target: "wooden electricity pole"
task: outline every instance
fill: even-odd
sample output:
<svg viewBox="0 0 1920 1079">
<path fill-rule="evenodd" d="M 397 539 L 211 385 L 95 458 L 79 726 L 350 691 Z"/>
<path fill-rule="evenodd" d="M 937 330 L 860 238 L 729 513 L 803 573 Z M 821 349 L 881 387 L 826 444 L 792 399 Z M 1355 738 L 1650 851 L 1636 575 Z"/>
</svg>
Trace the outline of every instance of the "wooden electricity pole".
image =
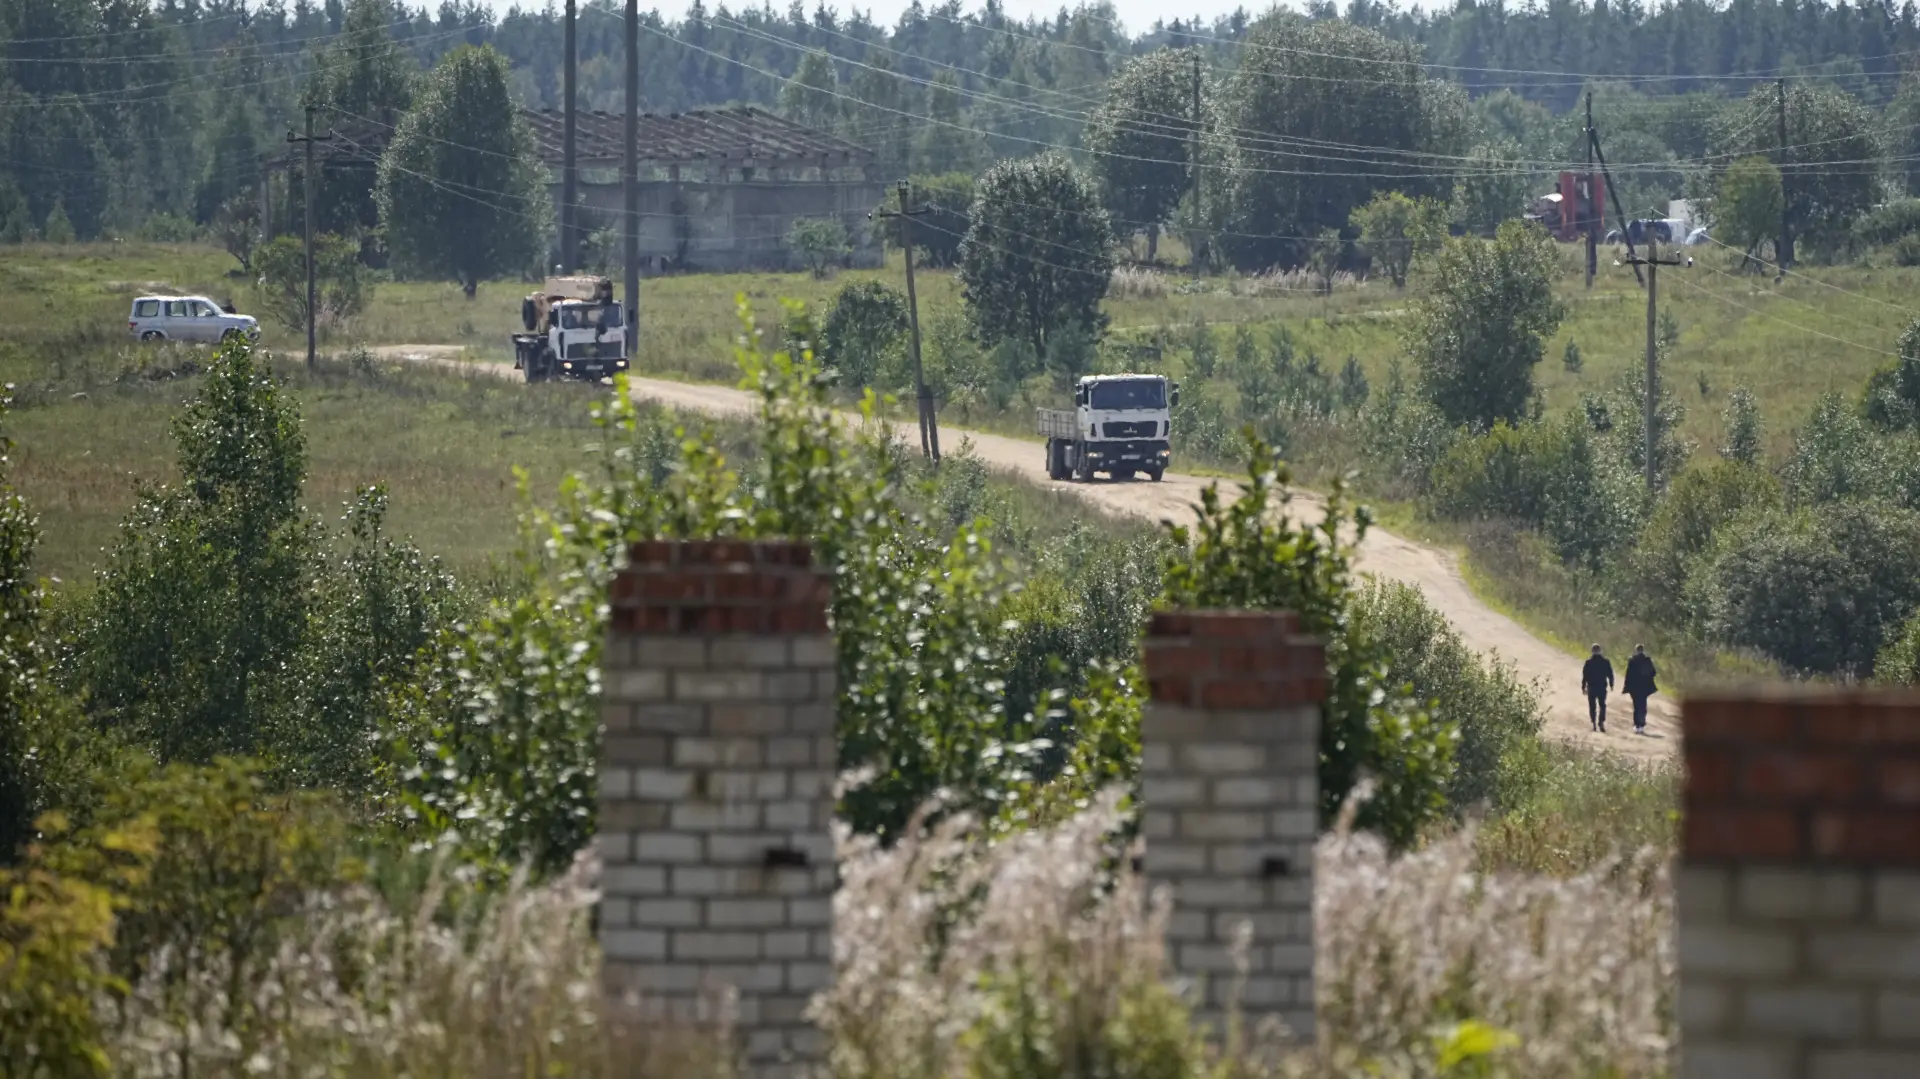
<svg viewBox="0 0 1920 1079">
<path fill-rule="evenodd" d="M 305 263 L 305 303 L 307 354 L 306 361 L 311 370 L 316 364 L 316 273 L 314 247 L 316 178 L 315 173 L 315 146 L 317 142 L 329 141 L 334 137 L 331 130 L 325 135 L 314 135 L 314 106 L 305 108 L 305 123 L 304 136 L 289 131 L 285 137 L 288 144 L 303 143 L 305 156 L 304 165 L 304 241 Z"/>
<path fill-rule="evenodd" d="M 1783 199 L 1776 260 L 1779 272 L 1783 274 L 1792 260 L 1792 239 L 1789 222 L 1790 200 L 1787 184 L 1791 174 L 1787 157 L 1787 101 L 1785 80 L 1777 80 L 1777 156 L 1782 179 Z"/>
<path fill-rule="evenodd" d="M 577 72 L 576 27 L 577 19 L 576 0 L 565 0 L 563 86 L 563 181 L 561 223 L 561 259 L 564 272 L 571 273 L 577 269 L 579 260 L 576 208 L 578 177 L 576 152 L 577 148 L 576 80 Z"/>
<path fill-rule="evenodd" d="M 900 219 L 909 315 L 911 353 L 916 389 L 916 398 L 923 454 L 937 464 L 941 457 L 933 399 L 924 379 L 921 354 L 921 337 L 917 314 L 917 298 L 914 274 L 912 220 L 929 212 L 927 208 L 909 209 L 910 183 L 902 180 L 897 187 L 899 206 L 897 211 L 877 210 L 875 216 Z"/>
<path fill-rule="evenodd" d="M 1593 286 L 1597 263 L 1598 221 L 1594 209 L 1595 195 L 1594 151 L 1596 135 L 1594 131 L 1592 111 L 1592 94 L 1589 90 L 1586 95 L 1586 163 L 1584 196 L 1580 207 L 1570 209 L 1582 215 L 1584 222 L 1586 256 L 1585 269 L 1585 285 L 1590 290 Z"/>
<path fill-rule="evenodd" d="M 626 339 L 630 355 L 637 356 L 637 318 L 639 306 L 639 251 L 638 140 L 639 90 L 640 78 L 638 41 L 639 29 L 639 0 L 627 0 L 625 13 L 626 93 L 624 124 L 623 202 L 624 208 L 623 248 Z"/>
<path fill-rule="evenodd" d="M 1190 165 L 1191 179 L 1193 230 L 1189 238 L 1193 246 L 1190 255 L 1194 280 L 1201 277 L 1204 252 L 1201 173 L 1202 78 L 1200 49 L 1196 47 L 1193 53 L 1192 96 L 1193 120 L 1193 133 Z"/>
<path fill-rule="evenodd" d="M 1655 455 L 1658 381 L 1657 298 L 1657 271 L 1660 266 L 1681 266 L 1686 263 L 1679 257 L 1661 261 L 1657 252 L 1657 239 L 1652 229 L 1647 229 L 1647 254 L 1644 258 L 1629 254 L 1627 261 L 1630 265 L 1646 267 L 1647 304 L 1645 361 L 1646 365 L 1645 428 L 1645 481 L 1649 495 L 1654 493 L 1656 485 Z"/>
</svg>

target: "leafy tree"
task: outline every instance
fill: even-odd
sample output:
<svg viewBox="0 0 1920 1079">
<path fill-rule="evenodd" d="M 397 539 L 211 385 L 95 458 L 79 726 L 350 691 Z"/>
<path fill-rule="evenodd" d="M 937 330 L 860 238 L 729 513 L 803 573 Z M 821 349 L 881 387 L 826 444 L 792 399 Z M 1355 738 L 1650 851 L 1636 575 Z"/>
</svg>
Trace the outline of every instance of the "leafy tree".
<svg viewBox="0 0 1920 1079">
<path fill-rule="evenodd" d="M 1544 341 L 1558 326 L 1564 310 L 1551 289 L 1558 261 L 1551 239 L 1515 220 L 1502 224 L 1491 242 L 1466 237 L 1449 240 L 1438 254 L 1431 291 L 1417 302 L 1404 343 L 1417 364 L 1424 392 L 1450 423 L 1485 428 L 1497 421 L 1521 419 L 1533 392 L 1533 369 L 1543 356 Z"/>
<path fill-rule="evenodd" d="M 239 263 L 242 272 L 250 273 L 254 272 L 254 252 L 262 240 L 258 202 L 241 194 L 228 200 L 214 217 L 212 225 L 213 234 L 223 249 Z M 299 298 L 304 308 L 304 288 Z"/>
<path fill-rule="evenodd" d="M 214 134 L 206 170 L 195 196 L 195 219 L 202 223 L 212 222 L 233 203 L 248 199 L 251 178 L 256 174 L 263 149 L 257 124 L 246 101 L 237 98 L 229 101 L 219 128 Z"/>
<path fill-rule="evenodd" d="M 1846 499 L 1882 499 L 1920 508 L 1920 441 L 1907 437 L 1881 436 L 1835 393 L 1820 397 L 1805 425 L 1795 435 L 1795 447 L 1781 474 L 1795 504 L 1814 505 Z"/>
<path fill-rule="evenodd" d="M 895 71 L 893 62 L 885 52 L 874 50 L 868 53 L 863 66 L 855 72 L 850 89 L 853 101 L 844 103 L 849 128 L 859 133 L 859 141 L 873 150 L 882 176 L 895 177 L 906 175 L 910 165 L 914 104 L 910 92 L 913 85 Z"/>
<path fill-rule="evenodd" d="M 45 240 L 51 244 L 73 244 L 77 238 L 75 230 L 66 213 L 63 200 L 56 198 L 46 220 L 42 233 Z"/>
<path fill-rule="evenodd" d="M 1896 94 L 1883 111 L 1880 120 L 1880 141 L 1896 181 L 1897 190 L 1908 195 L 1920 195 L 1920 67 L 1909 66 L 1901 78 Z"/>
<path fill-rule="evenodd" d="M 1194 134 L 1205 118 L 1195 115 L 1194 79 L 1198 54 L 1191 50 L 1160 49 L 1128 62 L 1107 85 L 1105 100 L 1089 119 L 1084 137 L 1093 172 L 1101 186 L 1107 206 L 1126 235 L 1143 228 L 1148 235 L 1148 261 L 1155 260 L 1160 229 L 1191 186 Z"/>
<path fill-rule="evenodd" d="M 1738 160 L 1721 175 L 1713 207 L 1715 224 L 1725 240 L 1744 251 L 1743 268 L 1753 257 L 1755 252 L 1763 243 L 1778 236 L 1784 197 L 1780 170 L 1765 157 L 1755 155 Z"/>
<path fill-rule="evenodd" d="M 0 428 L 0 864 L 7 862 L 30 834 L 32 821 L 37 814 L 35 778 L 29 770 L 31 709 L 44 674 L 39 653 L 40 585 L 32 576 L 31 559 L 38 540 L 37 520 L 26 502 L 10 485 L 10 441 Z M 0 422 L 11 403 L 11 385 L 0 387 Z"/>
<path fill-rule="evenodd" d="M 316 127 L 334 123 L 359 131 L 373 124 L 380 130 L 394 130 L 413 105 L 420 76 L 415 59 L 392 37 L 390 28 L 402 14 L 392 0 L 347 0 L 338 37 L 315 57 L 313 75 L 301 91 L 301 106 L 316 108 Z M 315 230 L 357 236 L 376 228 L 381 218 L 375 190 L 379 175 L 362 168 L 322 168 L 315 181 Z M 289 172 L 294 185 L 304 184 L 299 165 Z M 297 200 L 293 210 L 296 217 L 304 212 L 304 203 Z"/>
<path fill-rule="evenodd" d="M 803 126 L 824 132 L 837 130 L 843 112 L 838 73 L 832 59 L 827 53 L 815 50 L 807 53 L 780 93 L 780 108 L 786 116 Z"/>
<path fill-rule="evenodd" d="M 1828 243 L 1843 237 L 1854 218 L 1868 210 L 1879 198 L 1878 169 L 1858 164 L 1880 159 L 1872 115 L 1856 100 L 1838 87 L 1806 80 L 1793 80 L 1786 90 L 1787 132 L 1785 149 L 1777 147 L 1778 90 L 1764 83 L 1725 113 L 1714 146 L 1715 153 L 1729 157 L 1767 154 L 1785 176 L 1786 210 L 1794 235 Z"/>
<path fill-rule="evenodd" d="M 1386 272 L 1395 288 L 1404 288 L 1413 261 L 1437 247 L 1445 235 L 1443 206 L 1433 199 L 1414 199 L 1396 191 L 1377 193 L 1369 202 L 1354 209 L 1348 222 L 1358 233 L 1360 243 L 1375 263 Z"/>
<path fill-rule="evenodd" d="M 843 286 L 836 295 L 822 327 L 821 360 L 837 373 L 838 384 L 847 387 L 877 386 L 879 375 L 897 349 L 908 328 L 905 297 L 896 290 L 878 281 L 856 281 Z"/>
<path fill-rule="evenodd" d="M 315 304 L 317 323 L 324 329 L 361 313 L 373 290 L 368 274 L 359 260 L 359 246 L 351 240 L 329 233 L 314 236 Z M 305 242 L 299 237 L 281 236 L 260 248 L 251 257 L 259 276 L 259 303 L 265 312 L 290 330 L 304 330 L 307 314 Z"/>
<path fill-rule="evenodd" d="M 1464 98 L 1425 77 L 1418 47 L 1392 41 L 1376 30 L 1276 10 L 1260 19 L 1247 32 L 1238 67 L 1221 90 L 1218 124 L 1229 232 L 1222 238 L 1235 264 L 1247 269 L 1303 263 L 1306 241 L 1324 228 L 1345 226 L 1354 210 L 1391 185 L 1414 197 L 1442 195 L 1441 179 L 1423 175 L 1405 179 L 1407 153 L 1459 153 Z M 1331 154 L 1301 149 L 1316 142 L 1365 147 Z"/>
<path fill-rule="evenodd" d="M 1503 420 L 1483 435 L 1454 443 L 1431 469 L 1429 505 L 1436 515 L 1458 520 L 1510 521 L 1542 533 L 1563 561 L 1595 568 L 1631 538 L 1639 501 L 1632 473 L 1602 443 L 1583 414 L 1571 410 L 1560 418 L 1508 426 Z"/>
<path fill-rule="evenodd" d="M 1484 235 L 1492 234 L 1503 222 L 1519 218 L 1527 202 L 1532 185 L 1522 163 L 1522 150 L 1514 143 L 1502 141 L 1478 144 L 1469 151 L 1454 189 L 1452 207 L 1452 219 L 1468 232 Z"/>
<path fill-rule="evenodd" d="M 397 264 L 410 273 L 455 278 L 471 300 L 481 279 L 533 265 L 546 238 L 551 208 L 529 126 L 513 107 L 507 58 L 490 47 L 462 46 L 445 56 L 423 81 L 416 105 L 401 121 L 380 166 L 377 192 L 383 226 Z"/>
<path fill-rule="evenodd" d="M 1043 361 L 1051 360 L 1050 343 L 1073 326 L 1094 334 L 1104 330 L 1106 318 L 1099 308 L 1112 276 L 1112 231 L 1091 182 L 1063 156 L 1050 152 L 1035 158 L 1000 163 L 980 181 L 961 253 L 959 277 L 981 340 L 989 345 L 1008 339 L 1024 340 Z"/>
<path fill-rule="evenodd" d="M 1844 501 L 1813 509 L 1747 516 L 1716 540 L 1713 552 L 1688 582 L 1688 603 L 1697 614 L 1700 631 L 1712 640 L 1760 651 L 1792 671 L 1870 675 L 1877 654 L 1920 602 L 1920 578 L 1912 573 L 1912 552 L 1920 547 L 1920 515 L 1909 509 L 1868 502 Z"/>
<path fill-rule="evenodd" d="M 1730 460 L 1751 464 L 1758 464 L 1762 450 L 1762 423 L 1756 400 L 1751 391 L 1744 387 L 1736 387 L 1731 391 L 1723 417 L 1727 440 L 1720 450 L 1721 455 Z"/>
<path fill-rule="evenodd" d="M 910 180 L 910 203 L 925 212 L 910 220 L 917 264 L 933 267 L 950 267 L 957 264 L 961 244 L 970 225 L 970 213 L 974 198 L 974 180 L 970 174 L 950 173 L 945 175 L 915 176 Z M 908 223 L 901 217 L 889 217 L 883 226 L 888 243 L 895 248 L 903 247 Z"/>
<path fill-rule="evenodd" d="M 787 246 L 802 259 L 815 278 L 826 278 L 851 249 L 846 226 L 837 218 L 799 218 L 794 221 L 786 238 Z"/>
<path fill-rule="evenodd" d="M 297 508 L 307 451 L 296 407 L 245 343 L 233 343 L 216 352 L 198 396 L 173 423 L 181 474 L 180 486 L 148 488 L 129 516 L 84 608 L 72 659 L 97 718 L 149 747 L 162 760 L 208 761 L 219 755 L 256 755 L 267 745 L 278 687 L 272 674 L 295 653 L 304 625 L 313 530 Z"/>
<path fill-rule="evenodd" d="M 1324 228 L 1307 246 L 1306 267 L 1313 275 L 1318 291 L 1323 295 L 1331 295 L 1340 266 L 1341 258 L 1346 245 L 1336 228 Z"/>
<path fill-rule="evenodd" d="M 1173 551 L 1166 570 L 1164 606 L 1178 609 L 1283 610 L 1296 613 L 1304 632 L 1325 641 L 1330 683 L 1322 720 L 1319 772 L 1322 822 L 1331 821 L 1363 775 L 1372 775 L 1380 786 L 1358 812 L 1362 826 L 1378 829 L 1397 845 L 1411 845 L 1425 825 L 1445 810 L 1445 792 L 1453 774 L 1457 732 L 1436 721 L 1396 687 L 1382 643 L 1357 629 L 1352 616 L 1357 589 L 1351 553 L 1372 522 L 1365 508 L 1349 510 L 1338 485 L 1329 499 L 1324 520 L 1317 526 L 1296 525 L 1288 511 L 1290 473 L 1267 446 L 1249 438 L 1249 478 L 1238 501 L 1223 506 L 1217 483 L 1204 488 L 1195 525 L 1172 528 Z"/>
</svg>

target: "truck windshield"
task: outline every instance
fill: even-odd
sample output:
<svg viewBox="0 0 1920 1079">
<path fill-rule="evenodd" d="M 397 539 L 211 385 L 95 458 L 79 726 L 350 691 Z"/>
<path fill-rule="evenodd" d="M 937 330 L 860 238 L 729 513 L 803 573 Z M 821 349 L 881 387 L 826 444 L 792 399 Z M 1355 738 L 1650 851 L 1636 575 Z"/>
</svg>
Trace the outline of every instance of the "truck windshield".
<svg viewBox="0 0 1920 1079">
<path fill-rule="evenodd" d="M 1158 409 L 1166 407 L 1165 380 L 1155 378 L 1095 382 L 1091 387 L 1090 407 L 1099 410 Z"/>
<path fill-rule="evenodd" d="M 622 326 L 622 312 L 619 303 L 599 305 L 569 305 L 561 308 L 561 325 L 563 329 L 616 329 Z"/>
</svg>

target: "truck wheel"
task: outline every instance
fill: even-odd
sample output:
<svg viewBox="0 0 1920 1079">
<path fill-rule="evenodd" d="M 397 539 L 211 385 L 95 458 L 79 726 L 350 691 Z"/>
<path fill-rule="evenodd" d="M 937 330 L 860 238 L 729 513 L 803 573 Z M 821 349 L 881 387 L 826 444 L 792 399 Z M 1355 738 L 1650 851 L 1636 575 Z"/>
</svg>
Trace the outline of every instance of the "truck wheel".
<svg viewBox="0 0 1920 1079">
<path fill-rule="evenodd" d="M 1151 481 L 1157 483 L 1162 481 L 1164 472 L 1163 468 L 1154 468 L 1148 470 L 1147 475 Z"/>
<path fill-rule="evenodd" d="M 1088 483 L 1092 482 L 1094 473 L 1089 460 L 1077 454 L 1072 478 L 1078 482 Z"/>
<path fill-rule="evenodd" d="M 1048 440 L 1046 450 L 1047 456 L 1046 469 L 1049 479 L 1055 481 L 1062 481 L 1069 478 L 1069 473 L 1064 460 L 1065 456 L 1064 447 L 1052 440 Z"/>
</svg>

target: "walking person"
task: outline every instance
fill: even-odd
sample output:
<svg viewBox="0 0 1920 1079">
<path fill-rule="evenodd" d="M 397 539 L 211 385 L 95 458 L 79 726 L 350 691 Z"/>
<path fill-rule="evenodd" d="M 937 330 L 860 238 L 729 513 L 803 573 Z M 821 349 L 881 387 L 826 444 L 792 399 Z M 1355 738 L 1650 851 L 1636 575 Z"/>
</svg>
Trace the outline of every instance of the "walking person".
<svg viewBox="0 0 1920 1079">
<path fill-rule="evenodd" d="M 1633 656 L 1628 660 L 1622 685 L 1623 691 L 1633 699 L 1634 730 L 1636 734 L 1645 734 L 1648 700 L 1658 690 L 1655 681 L 1656 669 L 1652 660 L 1647 656 L 1643 645 L 1636 645 Z"/>
<path fill-rule="evenodd" d="M 1603 654 L 1601 645 L 1597 643 L 1592 646 L 1591 656 L 1583 666 L 1581 685 L 1587 697 L 1591 724 L 1594 731 L 1604 733 L 1606 729 L 1606 698 L 1614 686 L 1614 673 L 1610 662 Z"/>
</svg>

